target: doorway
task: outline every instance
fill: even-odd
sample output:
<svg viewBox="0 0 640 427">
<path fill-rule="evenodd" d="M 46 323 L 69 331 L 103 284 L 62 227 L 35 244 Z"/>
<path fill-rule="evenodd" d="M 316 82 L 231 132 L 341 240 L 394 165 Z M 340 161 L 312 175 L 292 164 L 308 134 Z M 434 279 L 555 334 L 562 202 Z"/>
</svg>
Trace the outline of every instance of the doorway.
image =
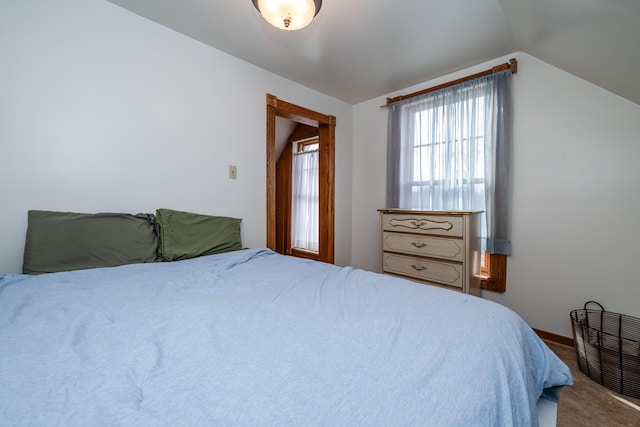
<svg viewBox="0 0 640 427">
<path fill-rule="evenodd" d="M 280 100 L 274 95 L 266 94 L 266 102 L 267 180 L 267 247 L 276 251 L 278 210 L 276 199 L 277 184 L 276 173 L 276 117 L 281 117 L 317 129 L 318 138 L 319 174 L 319 219 L 318 234 L 319 240 L 317 260 L 330 263 L 334 263 L 334 237 L 335 155 L 335 133 L 336 117 L 323 114 Z"/>
</svg>

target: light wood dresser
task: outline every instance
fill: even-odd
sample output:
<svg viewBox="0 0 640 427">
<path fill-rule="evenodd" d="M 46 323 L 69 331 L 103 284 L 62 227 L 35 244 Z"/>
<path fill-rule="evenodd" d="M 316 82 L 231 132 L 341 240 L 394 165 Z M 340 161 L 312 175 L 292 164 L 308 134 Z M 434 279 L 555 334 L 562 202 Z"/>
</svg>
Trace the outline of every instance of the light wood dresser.
<svg viewBox="0 0 640 427">
<path fill-rule="evenodd" d="M 480 250 L 478 244 L 479 221 L 482 212 L 456 212 L 390 209 L 380 209 L 381 261 L 381 271 L 386 274 L 399 276 L 423 283 L 442 287 L 479 296 L 481 291 L 480 264 Z"/>
</svg>

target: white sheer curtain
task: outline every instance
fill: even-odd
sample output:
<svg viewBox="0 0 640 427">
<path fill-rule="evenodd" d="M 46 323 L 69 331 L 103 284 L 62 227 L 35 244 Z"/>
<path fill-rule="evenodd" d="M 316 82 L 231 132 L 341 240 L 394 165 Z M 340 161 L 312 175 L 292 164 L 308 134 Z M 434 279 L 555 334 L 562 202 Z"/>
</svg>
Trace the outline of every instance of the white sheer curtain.
<svg viewBox="0 0 640 427">
<path fill-rule="evenodd" d="M 319 194 L 318 151 L 312 151 L 302 152 L 294 154 L 293 164 L 292 201 L 292 247 L 304 249 L 317 252 L 319 247 L 318 227 L 319 225 Z"/>
<path fill-rule="evenodd" d="M 394 104 L 389 108 L 389 133 L 387 183 L 387 208 L 414 208 L 432 210 L 448 210 L 485 211 L 483 248 L 490 253 L 510 254 L 509 225 L 509 210 L 511 162 L 510 70 L 477 79 Z"/>
</svg>

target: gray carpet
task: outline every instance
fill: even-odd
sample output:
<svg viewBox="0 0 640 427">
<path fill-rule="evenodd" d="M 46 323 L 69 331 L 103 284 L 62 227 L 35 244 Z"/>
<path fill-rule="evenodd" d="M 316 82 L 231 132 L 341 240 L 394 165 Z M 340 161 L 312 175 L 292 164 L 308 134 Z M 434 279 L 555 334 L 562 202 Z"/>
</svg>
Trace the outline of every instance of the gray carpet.
<svg viewBox="0 0 640 427">
<path fill-rule="evenodd" d="M 632 426 L 640 427 L 640 399 L 631 398 L 614 392 L 602 386 L 588 377 L 579 370 L 574 349 L 568 347 L 547 342 L 548 346 L 568 365 L 572 372 L 574 382 L 573 386 L 566 387 L 562 390 L 558 407 L 558 427 L 605 427 Z M 621 398 L 634 405 L 636 408 L 619 401 L 614 396 Z"/>
</svg>

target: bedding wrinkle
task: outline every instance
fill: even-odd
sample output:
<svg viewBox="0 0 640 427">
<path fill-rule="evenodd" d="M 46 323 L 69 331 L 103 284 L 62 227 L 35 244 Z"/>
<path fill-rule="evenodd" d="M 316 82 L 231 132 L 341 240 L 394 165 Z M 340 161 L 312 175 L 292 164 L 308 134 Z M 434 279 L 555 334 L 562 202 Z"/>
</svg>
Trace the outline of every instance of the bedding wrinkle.
<svg viewBox="0 0 640 427">
<path fill-rule="evenodd" d="M 22 282 L 28 278 L 20 274 L 11 273 L 0 277 L 0 297 L 4 293 L 16 286 L 20 286 Z"/>
<path fill-rule="evenodd" d="M 88 328 L 86 321 L 81 321 L 74 326 L 72 330 L 71 341 L 70 345 L 74 350 L 81 358 L 85 359 L 89 356 L 85 352 L 84 346 L 86 345 L 87 328 Z"/>
<path fill-rule="evenodd" d="M 8 321 L 13 322 L 17 322 L 23 312 L 28 309 L 28 308 L 31 304 L 31 299 L 32 298 L 28 297 L 23 302 L 19 304 L 11 311 Z"/>
</svg>

